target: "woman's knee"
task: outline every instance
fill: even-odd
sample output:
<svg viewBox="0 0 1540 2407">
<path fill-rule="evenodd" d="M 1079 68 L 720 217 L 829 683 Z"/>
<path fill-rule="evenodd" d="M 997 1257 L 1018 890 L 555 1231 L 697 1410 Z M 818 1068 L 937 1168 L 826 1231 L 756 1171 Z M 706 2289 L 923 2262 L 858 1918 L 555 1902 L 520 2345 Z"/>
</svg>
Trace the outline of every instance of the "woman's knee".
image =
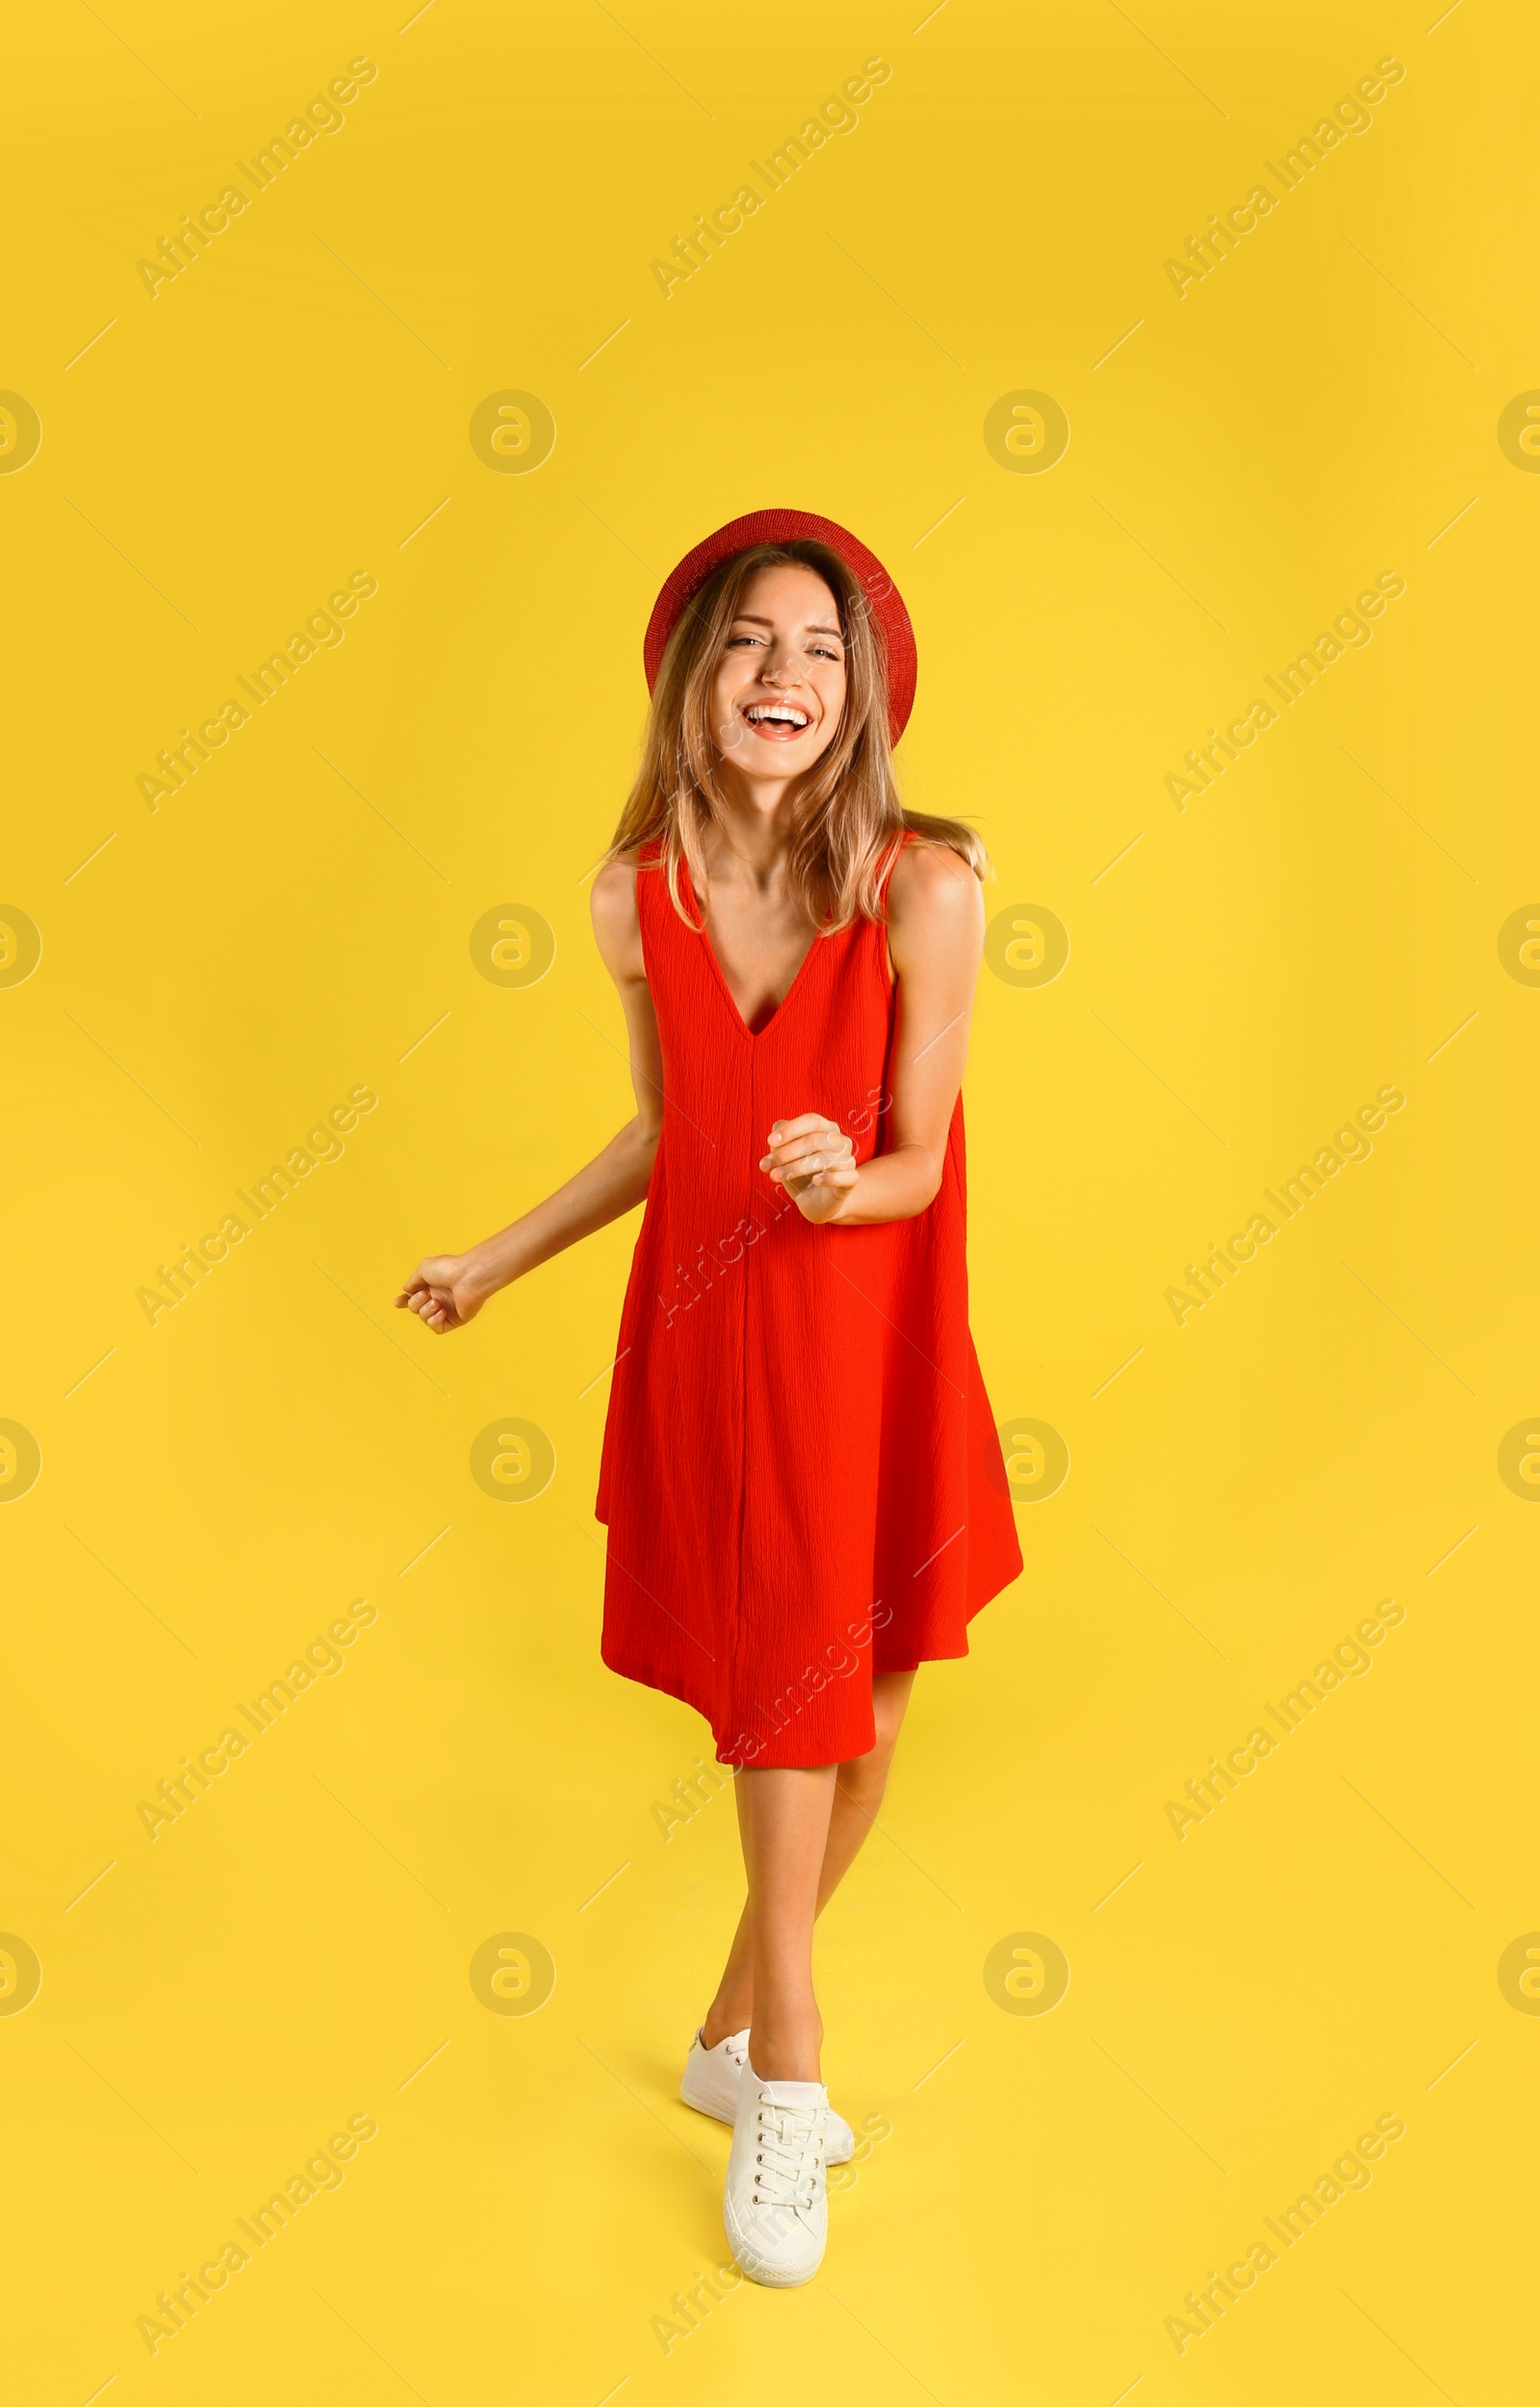
<svg viewBox="0 0 1540 2407">
<path fill-rule="evenodd" d="M 880 1799 L 885 1789 L 898 1732 L 896 1721 L 886 1729 L 879 1718 L 875 1745 L 864 1754 L 840 1764 L 838 1775 L 839 1786 L 860 1802 L 869 1805 Z"/>
<path fill-rule="evenodd" d="M 907 1673 L 890 1675 L 875 1680 L 873 1686 L 873 1710 L 875 1736 L 874 1754 L 880 1756 L 885 1768 L 890 1762 L 907 1710 L 913 1675 Z"/>
<path fill-rule="evenodd" d="M 877 1814 L 886 1792 L 887 1766 L 886 1760 L 879 1761 L 874 1754 L 849 1760 L 840 1767 L 837 1792 L 868 1821 Z"/>
<path fill-rule="evenodd" d="M 874 1681 L 872 1700 L 874 1730 L 874 1745 L 865 1754 L 845 1760 L 837 1769 L 838 1785 L 866 1804 L 882 1798 L 909 1699 L 912 1674 L 889 1675 Z"/>
</svg>

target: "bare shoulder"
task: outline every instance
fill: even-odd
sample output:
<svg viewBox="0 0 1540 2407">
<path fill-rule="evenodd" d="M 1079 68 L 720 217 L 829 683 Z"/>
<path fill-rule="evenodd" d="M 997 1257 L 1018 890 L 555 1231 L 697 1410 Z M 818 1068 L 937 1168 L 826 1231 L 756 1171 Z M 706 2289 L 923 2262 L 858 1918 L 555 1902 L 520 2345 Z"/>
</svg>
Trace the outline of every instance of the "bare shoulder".
<svg viewBox="0 0 1540 2407">
<path fill-rule="evenodd" d="M 903 955 L 937 948 L 973 950 L 982 945 L 985 905 L 979 880 L 965 861 L 947 844 L 920 839 L 906 844 L 893 867 L 887 886 L 889 936 L 895 961 L 902 966 Z"/>
<path fill-rule="evenodd" d="M 636 889 L 637 867 L 633 850 L 607 861 L 595 877 L 590 895 L 590 913 L 598 947 L 607 969 L 618 981 L 644 977 Z"/>
</svg>

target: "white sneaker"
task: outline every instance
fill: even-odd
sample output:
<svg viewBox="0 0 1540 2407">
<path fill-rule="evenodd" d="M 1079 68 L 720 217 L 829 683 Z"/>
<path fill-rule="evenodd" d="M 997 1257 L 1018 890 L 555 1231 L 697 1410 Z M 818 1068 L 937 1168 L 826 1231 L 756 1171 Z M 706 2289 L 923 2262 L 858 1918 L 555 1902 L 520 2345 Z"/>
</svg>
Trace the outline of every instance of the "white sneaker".
<svg viewBox="0 0 1540 2407">
<path fill-rule="evenodd" d="M 703 2031 L 696 2031 L 680 2083 L 680 2097 L 691 2107 L 732 2126 L 735 2122 L 737 2098 L 749 2044 L 748 2029 L 727 2036 L 712 2049 L 705 2048 Z M 825 2163 L 835 2166 L 850 2161 L 855 2151 L 854 2133 L 844 2118 L 831 2107 L 827 2109 Z"/>
<path fill-rule="evenodd" d="M 762 2082 L 745 2058 L 739 2088 L 732 2144 L 724 2191 L 724 2226 L 734 2259 L 749 2277 L 762 2286 L 794 2287 L 810 2280 L 823 2259 L 827 2238 L 825 2137 L 828 2109 L 826 2085 L 813 2082 Z"/>
</svg>

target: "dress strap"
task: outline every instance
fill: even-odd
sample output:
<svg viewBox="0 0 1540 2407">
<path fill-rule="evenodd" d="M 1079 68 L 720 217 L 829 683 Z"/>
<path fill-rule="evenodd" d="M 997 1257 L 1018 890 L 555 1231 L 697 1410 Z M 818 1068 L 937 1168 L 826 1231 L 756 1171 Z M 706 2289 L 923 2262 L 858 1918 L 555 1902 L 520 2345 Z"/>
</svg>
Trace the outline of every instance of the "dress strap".
<svg viewBox="0 0 1540 2407">
<path fill-rule="evenodd" d="M 901 832 L 896 841 L 891 848 L 879 875 L 877 888 L 879 899 L 885 899 L 887 886 L 892 870 L 903 850 L 912 837 L 913 832 L 906 827 Z"/>
</svg>

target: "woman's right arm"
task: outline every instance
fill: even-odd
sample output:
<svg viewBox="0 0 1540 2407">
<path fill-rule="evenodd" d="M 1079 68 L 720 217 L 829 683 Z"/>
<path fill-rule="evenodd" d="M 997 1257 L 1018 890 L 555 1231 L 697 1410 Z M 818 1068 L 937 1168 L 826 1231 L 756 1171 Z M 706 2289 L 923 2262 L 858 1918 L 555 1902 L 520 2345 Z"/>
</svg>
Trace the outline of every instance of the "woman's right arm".
<svg viewBox="0 0 1540 2407">
<path fill-rule="evenodd" d="M 636 1112 L 597 1156 L 545 1201 L 463 1255 L 425 1257 L 396 1299 L 397 1307 L 412 1310 L 437 1334 L 464 1326 L 493 1294 L 575 1243 L 629 1211 L 646 1197 L 662 1125 L 662 1060 L 655 1017 L 645 974 L 637 912 L 634 863 L 617 859 L 602 868 L 591 892 L 591 914 L 599 950 L 618 989 L 627 1020 Z"/>
</svg>

